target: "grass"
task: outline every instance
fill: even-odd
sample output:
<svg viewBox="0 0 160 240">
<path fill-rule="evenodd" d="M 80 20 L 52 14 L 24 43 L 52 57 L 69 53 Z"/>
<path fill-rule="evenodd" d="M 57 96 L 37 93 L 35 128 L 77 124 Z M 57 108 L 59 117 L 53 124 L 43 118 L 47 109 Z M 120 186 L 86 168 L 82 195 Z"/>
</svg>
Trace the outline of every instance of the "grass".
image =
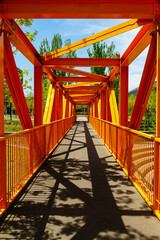
<svg viewBox="0 0 160 240">
<path fill-rule="evenodd" d="M 10 120 L 10 116 L 9 115 L 5 115 L 4 120 L 5 120 L 5 124 L 4 127 L 5 133 L 11 133 L 18 132 L 23 130 L 18 116 L 13 115 L 12 118 L 12 120 Z M 34 121 L 32 118 L 32 122 Z"/>
<path fill-rule="evenodd" d="M 22 128 L 21 124 L 19 120 L 5 120 L 5 125 L 4 126 L 5 132 L 18 132 L 22 130 Z"/>
</svg>

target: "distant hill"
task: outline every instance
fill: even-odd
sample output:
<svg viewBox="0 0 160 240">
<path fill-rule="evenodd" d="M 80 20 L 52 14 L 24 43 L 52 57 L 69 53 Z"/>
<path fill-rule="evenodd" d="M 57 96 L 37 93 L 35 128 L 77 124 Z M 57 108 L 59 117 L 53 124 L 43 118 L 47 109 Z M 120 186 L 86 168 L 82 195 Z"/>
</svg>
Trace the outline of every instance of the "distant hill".
<svg viewBox="0 0 160 240">
<path fill-rule="evenodd" d="M 134 89 L 130 91 L 129 91 L 128 95 L 130 96 L 132 94 L 135 96 L 137 96 L 137 93 L 139 88 L 136 88 Z M 156 83 L 155 81 L 153 88 L 157 89 L 156 88 Z"/>
</svg>

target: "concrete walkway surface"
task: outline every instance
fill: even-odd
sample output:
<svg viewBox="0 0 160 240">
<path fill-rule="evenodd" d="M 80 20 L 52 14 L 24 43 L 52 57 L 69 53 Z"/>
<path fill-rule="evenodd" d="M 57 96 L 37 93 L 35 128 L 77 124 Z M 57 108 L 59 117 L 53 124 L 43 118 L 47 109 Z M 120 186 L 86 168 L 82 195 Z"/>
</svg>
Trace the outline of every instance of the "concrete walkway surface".
<svg viewBox="0 0 160 240">
<path fill-rule="evenodd" d="M 8 210 L 8 214 L 1 219 L 0 230 L 0 240 L 6 240 L 10 239 L 19 240 L 67 240 L 71 239 L 76 240 L 90 240 L 94 239 L 99 240 L 128 240 L 132 239 L 139 240 L 160 240 L 160 222 L 153 214 L 151 210 L 127 177 L 88 122 L 79 122 L 75 123 L 55 150 L 48 159 L 42 166 L 34 178 L 32 182 L 28 185 L 15 202 Z"/>
</svg>

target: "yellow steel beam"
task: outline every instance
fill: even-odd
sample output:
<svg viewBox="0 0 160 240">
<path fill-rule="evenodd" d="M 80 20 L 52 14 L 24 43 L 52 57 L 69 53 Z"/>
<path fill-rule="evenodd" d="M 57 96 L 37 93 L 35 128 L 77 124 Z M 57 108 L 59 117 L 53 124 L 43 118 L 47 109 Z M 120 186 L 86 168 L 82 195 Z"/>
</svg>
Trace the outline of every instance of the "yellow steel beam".
<svg viewBox="0 0 160 240">
<path fill-rule="evenodd" d="M 46 61 L 50 59 L 58 57 L 76 50 L 90 45 L 98 42 L 115 36 L 120 34 L 131 30 L 151 22 L 151 20 L 147 21 L 143 20 L 133 19 L 120 24 L 95 34 L 84 39 L 78 41 L 69 45 L 59 49 L 46 54 L 42 57 L 43 61 L 46 60 Z"/>
<path fill-rule="evenodd" d="M 78 96 L 76 97 L 81 96 L 85 96 L 83 97 L 91 96 L 95 96 L 96 92 L 94 95 L 94 93 L 82 94 L 84 93 L 80 94 L 82 93 L 78 94 L 80 93 L 76 94 L 78 93 L 74 94 L 70 94 L 70 95 L 72 98 Z"/>
<path fill-rule="evenodd" d="M 93 96 L 88 97 L 80 96 L 79 97 L 75 97 L 74 96 L 73 101 L 78 100 L 89 100 L 93 98 Z"/>
<path fill-rule="evenodd" d="M 66 97 L 63 95 L 63 120 L 65 117 L 66 109 L 66 105 L 67 101 Z"/>
<path fill-rule="evenodd" d="M 114 123 L 119 124 L 119 116 L 117 104 L 116 99 L 115 93 L 113 85 L 111 85 L 108 90 L 110 91 L 108 91 L 109 93 L 109 99 L 111 114 L 113 124 Z"/>
<path fill-rule="evenodd" d="M 91 82 L 80 82 L 82 83 L 69 84 L 64 86 L 65 90 L 69 89 L 67 88 L 73 88 L 71 87 L 75 88 L 73 87 L 77 88 L 75 87 L 85 86 L 87 87 L 90 86 Z M 99 82 L 94 82 L 94 84 L 99 84 Z M 86 86 L 86 85 L 87 85 L 88 86 Z"/>
<path fill-rule="evenodd" d="M 94 90 L 92 91 L 97 91 L 101 89 L 101 86 L 85 86 L 87 85 L 83 86 L 78 86 L 74 85 L 76 86 L 68 87 L 66 90 L 70 92 L 75 91 L 89 91 Z M 65 90 L 65 87 L 64 88 Z"/>
<path fill-rule="evenodd" d="M 48 123 L 50 122 L 51 118 L 53 103 L 54 98 L 55 94 L 55 88 L 52 87 L 52 85 L 51 83 L 49 87 L 48 94 L 46 103 L 43 119 L 43 124 Z"/>
<path fill-rule="evenodd" d="M 77 91 L 73 90 L 74 91 L 67 91 L 70 96 L 72 96 L 74 94 L 84 94 L 82 95 L 91 94 L 95 94 L 98 92 L 96 91 L 82 90 Z"/>
<path fill-rule="evenodd" d="M 98 101 L 98 117 L 100 120 L 101 116 L 101 98 L 99 98 Z"/>
</svg>

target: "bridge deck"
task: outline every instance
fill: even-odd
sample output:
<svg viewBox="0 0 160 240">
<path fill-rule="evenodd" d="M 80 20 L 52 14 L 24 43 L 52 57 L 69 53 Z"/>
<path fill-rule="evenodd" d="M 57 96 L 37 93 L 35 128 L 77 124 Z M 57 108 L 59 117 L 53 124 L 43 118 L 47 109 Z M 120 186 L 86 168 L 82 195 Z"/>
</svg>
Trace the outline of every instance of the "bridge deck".
<svg viewBox="0 0 160 240">
<path fill-rule="evenodd" d="M 124 239 L 156 240 L 160 239 L 160 223 L 158 219 L 154 217 L 151 210 L 131 183 L 90 125 L 86 122 L 77 122 L 70 130 L 50 157 L 43 165 L 31 183 L 26 188 L 13 205 L 9 208 L 8 213 L 1 221 L 0 238 L 2 240 L 7 239 L 24 240 L 47 240 L 51 239 L 59 240 L 76 239 L 83 240 L 98 239 L 96 240 L 109 239 L 113 239 L 117 240 Z"/>
</svg>

